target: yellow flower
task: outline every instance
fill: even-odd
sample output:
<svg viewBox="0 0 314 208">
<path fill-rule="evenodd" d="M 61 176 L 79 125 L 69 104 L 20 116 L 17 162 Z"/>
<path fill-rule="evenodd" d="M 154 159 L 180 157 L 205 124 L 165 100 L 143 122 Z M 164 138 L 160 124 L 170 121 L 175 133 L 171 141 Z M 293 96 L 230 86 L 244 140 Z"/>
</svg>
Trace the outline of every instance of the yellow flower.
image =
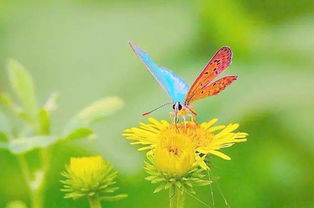
<svg viewBox="0 0 314 208">
<path fill-rule="evenodd" d="M 110 186 L 115 183 L 114 179 L 115 179 L 117 175 L 116 171 L 112 171 L 112 166 L 103 160 L 102 156 L 93 156 L 89 157 L 71 158 L 70 164 L 66 167 L 66 171 L 61 174 L 67 178 L 61 182 L 65 185 L 62 191 L 69 192 L 64 196 L 67 198 L 71 198 L 76 199 L 85 196 L 95 196 L 103 193 L 107 193 L 115 191 L 118 188 Z"/>
<path fill-rule="evenodd" d="M 105 163 L 101 156 L 94 156 L 90 157 L 83 157 L 77 158 L 75 157 L 71 158 L 69 167 L 68 168 L 69 172 L 71 172 L 73 180 L 76 180 L 76 183 L 88 184 L 92 184 L 94 180 L 98 181 L 102 179 L 103 175 L 107 168 L 108 164 Z"/>
<path fill-rule="evenodd" d="M 140 123 L 140 126 L 135 128 L 126 129 L 123 134 L 126 138 L 133 141 L 131 144 L 137 144 L 144 145 L 138 150 L 149 150 L 149 154 L 154 154 L 155 149 L 157 154 L 158 149 L 168 140 L 176 141 L 179 140 L 190 140 L 193 149 L 195 159 L 193 160 L 204 169 L 208 168 L 202 159 L 204 159 L 203 155 L 215 155 L 229 161 L 231 158 L 225 154 L 219 151 L 220 149 L 232 146 L 233 144 L 246 141 L 247 134 L 242 132 L 233 132 L 240 126 L 236 122 L 235 124 L 221 125 L 213 126 L 219 119 L 212 119 L 211 121 L 198 124 L 195 122 L 179 123 L 175 125 L 164 120 L 159 121 L 152 118 L 148 118 L 149 123 Z"/>
<path fill-rule="evenodd" d="M 157 146 L 154 152 L 154 162 L 156 167 L 163 172 L 169 175 L 181 176 L 191 170 L 195 161 L 195 156 L 193 145 L 191 141 L 188 137 L 184 136 L 174 135 L 175 136 L 166 137 L 162 140 L 160 142 Z"/>
</svg>

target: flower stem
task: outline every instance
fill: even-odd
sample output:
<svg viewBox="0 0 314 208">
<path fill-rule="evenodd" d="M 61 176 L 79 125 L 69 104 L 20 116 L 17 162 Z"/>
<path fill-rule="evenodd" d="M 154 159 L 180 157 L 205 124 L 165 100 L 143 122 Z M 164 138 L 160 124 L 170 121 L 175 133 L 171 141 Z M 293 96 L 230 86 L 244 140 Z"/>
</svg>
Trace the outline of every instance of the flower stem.
<svg viewBox="0 0 314 208">
<path fill-rule="evenodd" d="M 17 156 L 23 175 L 26 183 L 29 190 L 31 206 L 31 208 L 43 208 L 43 194 L 45 186 L 45 180 L 48 169 L 46 164 L 49 164 L 49 161 L 47 159 L 43 161 L 44 165 L 42 165 L 43 167 L 36 172 L 34 173 L 31 172 L 25 156 L 21 154 Z M 48 155 L 50 153 L 45 149 L 41 151 L 45 151 Z"/>
<path fill-rule="evenodd" d="M 43 206 L 43 186 L 41 183 L 40 186 L 32 191 L 31 196 L 31 207 L 34 208 L 42 208 Z"/>
<path fill-rule="evenodd" d="M 185 196 L 184 191 L 175 186 L 173 186 L 169 191 L 169 199 L 170 203 L 169 207 L 172 208 L 184 208 L 184 202 Z"/>
<path fill-rule="evenodd" d="M 97 195 L 92 196 L 88 197 L 89 202 L 90 206 L 90 208 L 101 208 L 101 206 L 99 198 Z"/>
<path fill-rule="evenodd" d="M 30 180 L 31 182 L 31 177 L 29 168 L 26 160 L 24 156 L 25 155 L 19 155 L 17 156 L 18 160 L 23 176 L 26 183 L 29 184 Z"/>
</svg>

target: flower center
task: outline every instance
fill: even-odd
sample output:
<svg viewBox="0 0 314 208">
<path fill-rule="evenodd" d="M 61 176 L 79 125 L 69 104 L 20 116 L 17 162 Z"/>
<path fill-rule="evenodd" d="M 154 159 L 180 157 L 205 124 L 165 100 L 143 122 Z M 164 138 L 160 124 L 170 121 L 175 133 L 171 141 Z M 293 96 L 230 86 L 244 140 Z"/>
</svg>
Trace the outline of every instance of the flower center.
<svg viewBox="0 0 314 208">
<path fill-rule="evenodd" d="M 164 131 L 160 138 L 160 143 L 156 147 L 154 153 L 155 159 L 155 163 L 159 170 L 171 175 L 183 175 L 188 172 L 192 168 L 195 161 L 195 150 L 191 141 L 186 135 L 182 134 L 173 133 L 172 131 Z"/>
<path fill-rule="evenodd" d="M 178 148 L 174 147 L 169 147 L 168 149 L 169 153 L 173 153 L 173 154 L 178 156 L 180 154 Z"/>
<path fill-rule="evenodd" d="M 175 137 L 173 136 L 180 137 L 185 137 L 189 139 L 192 143 L 194 148 L 202 147 L 206 146 L 211 145 L 213 138 L 213 134 L 208 131 L 207 130 L 202 128 L 199 124 L 192 122 L 187 122 L 185 127 L 184 123 L 178 123 L 177 126 L 171 124 L 166 128 L 162 129 L 160 133 L 161 138 L 161 142 L 162 142 L 162 138 Z M 169 152 L 170 152 L 176 155 L 180 154 L 176 148 L 172 146 L 169 146 Z"/>
</svg>

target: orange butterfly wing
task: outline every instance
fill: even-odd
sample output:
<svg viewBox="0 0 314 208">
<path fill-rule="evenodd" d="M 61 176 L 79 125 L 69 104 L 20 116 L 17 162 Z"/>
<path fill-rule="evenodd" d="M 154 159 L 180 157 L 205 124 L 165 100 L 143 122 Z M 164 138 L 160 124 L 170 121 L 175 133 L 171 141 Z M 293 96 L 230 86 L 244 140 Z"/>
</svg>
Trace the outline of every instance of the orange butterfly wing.
<svg viewBox="0 0 314 208">
<path fill-rule="evenodd" d="M 216 95 L 222 91 L 229 85 L 234 81 L 236 80 L 238 76 L 226 76 L 212 83 L 210 83 L 199 91 L 196 92 L 193 97 L 193 101 L 210 96 Z"/>
<path fill-rule="evenodd" d="M 186 97 L 185 102 L 187 105 L 196 99 L 193 97 L 199 94 L 203 88 L 207 87 L 210 82 L 214 79 L 222 72 L 231 64 L 232 54 L 232 50 L 228 47 L 221 47 L 211 59 L 194 82 L 189 91 Z"/>
</svg>

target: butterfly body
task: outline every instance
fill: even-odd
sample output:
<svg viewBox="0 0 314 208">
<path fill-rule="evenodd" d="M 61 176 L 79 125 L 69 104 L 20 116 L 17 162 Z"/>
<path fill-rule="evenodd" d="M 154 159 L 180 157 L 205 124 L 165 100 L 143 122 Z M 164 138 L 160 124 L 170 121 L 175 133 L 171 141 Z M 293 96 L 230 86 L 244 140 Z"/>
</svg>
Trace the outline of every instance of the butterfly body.
<svg viewBox="0 0 314 208">
<path fill-rule="evenodd" d="M 175 121 L 177 121 L 179 115 L 185 116 L 186 115 L 196 115 L 195 111 L 191 105 L 194 101 L 210 96 L 216 95 L 223 90 L 235 80 L 237 79 L 237 76 L 226 76 L 220 79 L 213 81 L 216 77 L 226 69 L 231 64 L 232 54 L 230 47 L 223 47 L 219 49 L 204 68 L 200 74 L 194 82 L 191 87 L 187 84 L 185 80 L 168 69 L 157 65 L 146 52 L 129 42 L 130 46 L 139 58 L 143 61 L 147 68 L 155 78 L 161 86 L 167 93 L 172 100 L 172 106 L 174 113 Z M 143 115 L 149 114 L 149 112 Z"/>
</svg>

